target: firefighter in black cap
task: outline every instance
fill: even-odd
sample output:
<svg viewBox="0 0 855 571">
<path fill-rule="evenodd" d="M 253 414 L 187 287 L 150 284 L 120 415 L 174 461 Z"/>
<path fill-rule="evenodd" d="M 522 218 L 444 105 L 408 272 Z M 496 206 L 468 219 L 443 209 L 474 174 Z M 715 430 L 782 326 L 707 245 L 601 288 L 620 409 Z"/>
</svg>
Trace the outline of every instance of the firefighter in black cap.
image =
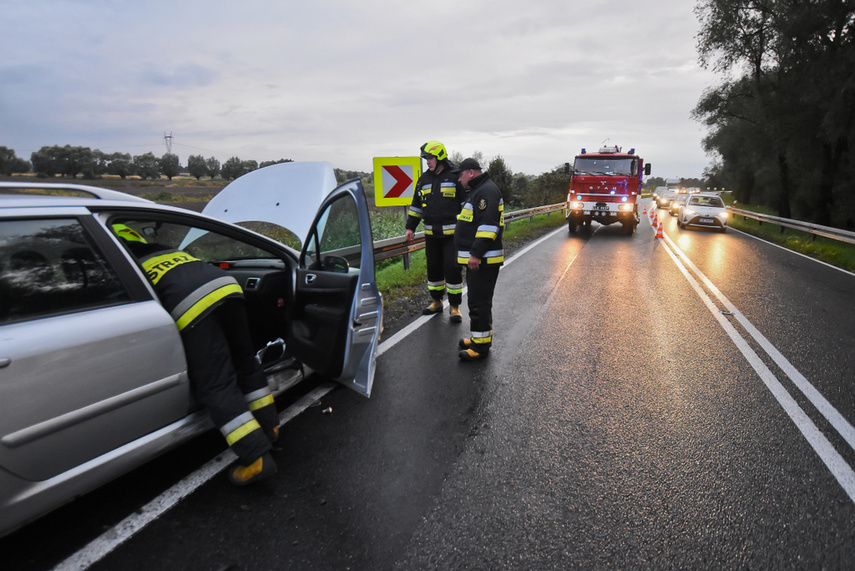
<svg viewBox="0 0 855 571">
<path fill-rule="evenodd" d="M 487 173 L 483 173 L 480 164 L 473 158 L 466 158 L 454 169 L 458 174 L 461 185 L 469 191 L 457 221 L 454 237 L 458 263 L 467 267 L 466 276 L 471 337 L 459 340 L 459 359 L 466 361 L 474 361 L 487 357 L 492 343 L 492 300 L 500 268 L 504 261 L 502 237 L 504 223 L 503 210 L 503 201 L 500 190 Z"/>
<path fill-rule="evenodd" d="M 421 157 L 426 160 L 428 170 L 423 173 L 416 184 L 412 203 L 409 209 L 406 224 L 406 240 L 411 241 L 420 222 L 424 221 L 426 263 L 429 294 L 433 300 L 422 312 L 426 315 L 442 312 L 443 298 L 447 290 L 451 323 L 458 323 L 463 320 L 459 308 L 462 299 L 463 281 L 461 267 L 457 264 L 454 243 L 454 233 L 457 215 L 460 210 L 466 191 L 458 184 L 458 176 L 453 170 L 453 164 L 449 162 L 447 152 L 443 144 L 438 141 L 430 141 L 421 146 Z"/>
</svg>

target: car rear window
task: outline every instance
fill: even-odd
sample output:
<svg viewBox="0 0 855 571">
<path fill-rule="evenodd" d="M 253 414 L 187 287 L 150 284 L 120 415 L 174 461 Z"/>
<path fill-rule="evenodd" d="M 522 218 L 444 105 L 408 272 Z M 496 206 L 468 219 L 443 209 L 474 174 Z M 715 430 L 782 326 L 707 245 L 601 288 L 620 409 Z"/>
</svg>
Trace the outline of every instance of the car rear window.
<svg viewBox="0 0 855 571">
<path fill-rule="evenodd" d="M 0 221 L 0 324 L 91 309 L 130 301 L 129 295 L 102 254 L 93 244 L 78 219 L 22 219 Z"/>
</svg>

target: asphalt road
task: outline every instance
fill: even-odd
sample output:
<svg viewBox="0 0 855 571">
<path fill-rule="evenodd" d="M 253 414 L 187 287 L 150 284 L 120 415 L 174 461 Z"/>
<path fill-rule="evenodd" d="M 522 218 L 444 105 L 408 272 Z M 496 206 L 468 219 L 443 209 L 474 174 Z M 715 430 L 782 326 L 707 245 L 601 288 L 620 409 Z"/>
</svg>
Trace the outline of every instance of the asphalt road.
<svg viewBox="0 0 855 571">
<path fill-rule="evenodd" d="M 222 472 L 95 563 L 93 569 L 293 569 L 850 568 L 855 558 L 855 457 L 853 380 L 855 367 L 855 277 L 733 231 L 678 230 L 672 218 L 660 210 L 667 238 L 656 240 L 646 218 L 634 237 L 623 236 L 618 226 L 570 235 L 562 228 L 501 270 L 495 301 L 493 352 L 487 362 L 459 363 L 456 340 L 468 330 L 438 315 L 407 334 L 387 338 L 381 347 L 374 392 L 369 400 L 336 388 L 283 427 L 276 478 L 249 489 L 232 489 Z M 15 568 L 44 569 L 57 565 L 100 534 L 119 535 L 111 526 L 214 456 L 223 447 L 214 434 L 146 466 L 0 542 L 1 560 Z"/>
</svg>

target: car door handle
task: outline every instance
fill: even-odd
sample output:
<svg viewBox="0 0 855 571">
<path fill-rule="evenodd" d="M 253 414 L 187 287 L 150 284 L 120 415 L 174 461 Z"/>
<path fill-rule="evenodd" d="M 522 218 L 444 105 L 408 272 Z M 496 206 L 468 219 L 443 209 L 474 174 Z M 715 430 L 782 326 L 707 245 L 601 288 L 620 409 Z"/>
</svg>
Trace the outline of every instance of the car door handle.
<svg viewBox="0 0 855 571">
<path fill-rule="evenodd" d="M 315 274 L 306 274 L 305 279 L 305 284 L 308 285 L 312 285 L 317 279 L 317 275 Z"/>
</svg>

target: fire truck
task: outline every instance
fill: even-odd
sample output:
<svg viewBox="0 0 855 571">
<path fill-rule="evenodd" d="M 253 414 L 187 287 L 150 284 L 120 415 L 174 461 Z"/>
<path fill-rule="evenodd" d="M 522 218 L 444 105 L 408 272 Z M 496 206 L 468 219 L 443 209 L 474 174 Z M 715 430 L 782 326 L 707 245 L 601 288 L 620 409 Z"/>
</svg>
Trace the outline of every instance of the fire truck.
<svg viewBox="0 0 855 571">
<path fill-rule="evenodd" d="M 570 233 L 574 233 L 582 224 L 589 228 L 592 220 L 605 225 L 620 222 L 626 234 L 632 235 L 639 221 L 637 200 L 642 192 L 642 176 L 650 175 L 651 165 L 635 154 L 635 149 L 630 149 L 628 153 L 623 153 L 618 146 L 600 148 L 597 153 L 589 153 L 583 148 L 571 168 L 568 162 L 564 167 L 571 176 L 570 186 L 567 198 L 566 217 Z"/>
</svg>

